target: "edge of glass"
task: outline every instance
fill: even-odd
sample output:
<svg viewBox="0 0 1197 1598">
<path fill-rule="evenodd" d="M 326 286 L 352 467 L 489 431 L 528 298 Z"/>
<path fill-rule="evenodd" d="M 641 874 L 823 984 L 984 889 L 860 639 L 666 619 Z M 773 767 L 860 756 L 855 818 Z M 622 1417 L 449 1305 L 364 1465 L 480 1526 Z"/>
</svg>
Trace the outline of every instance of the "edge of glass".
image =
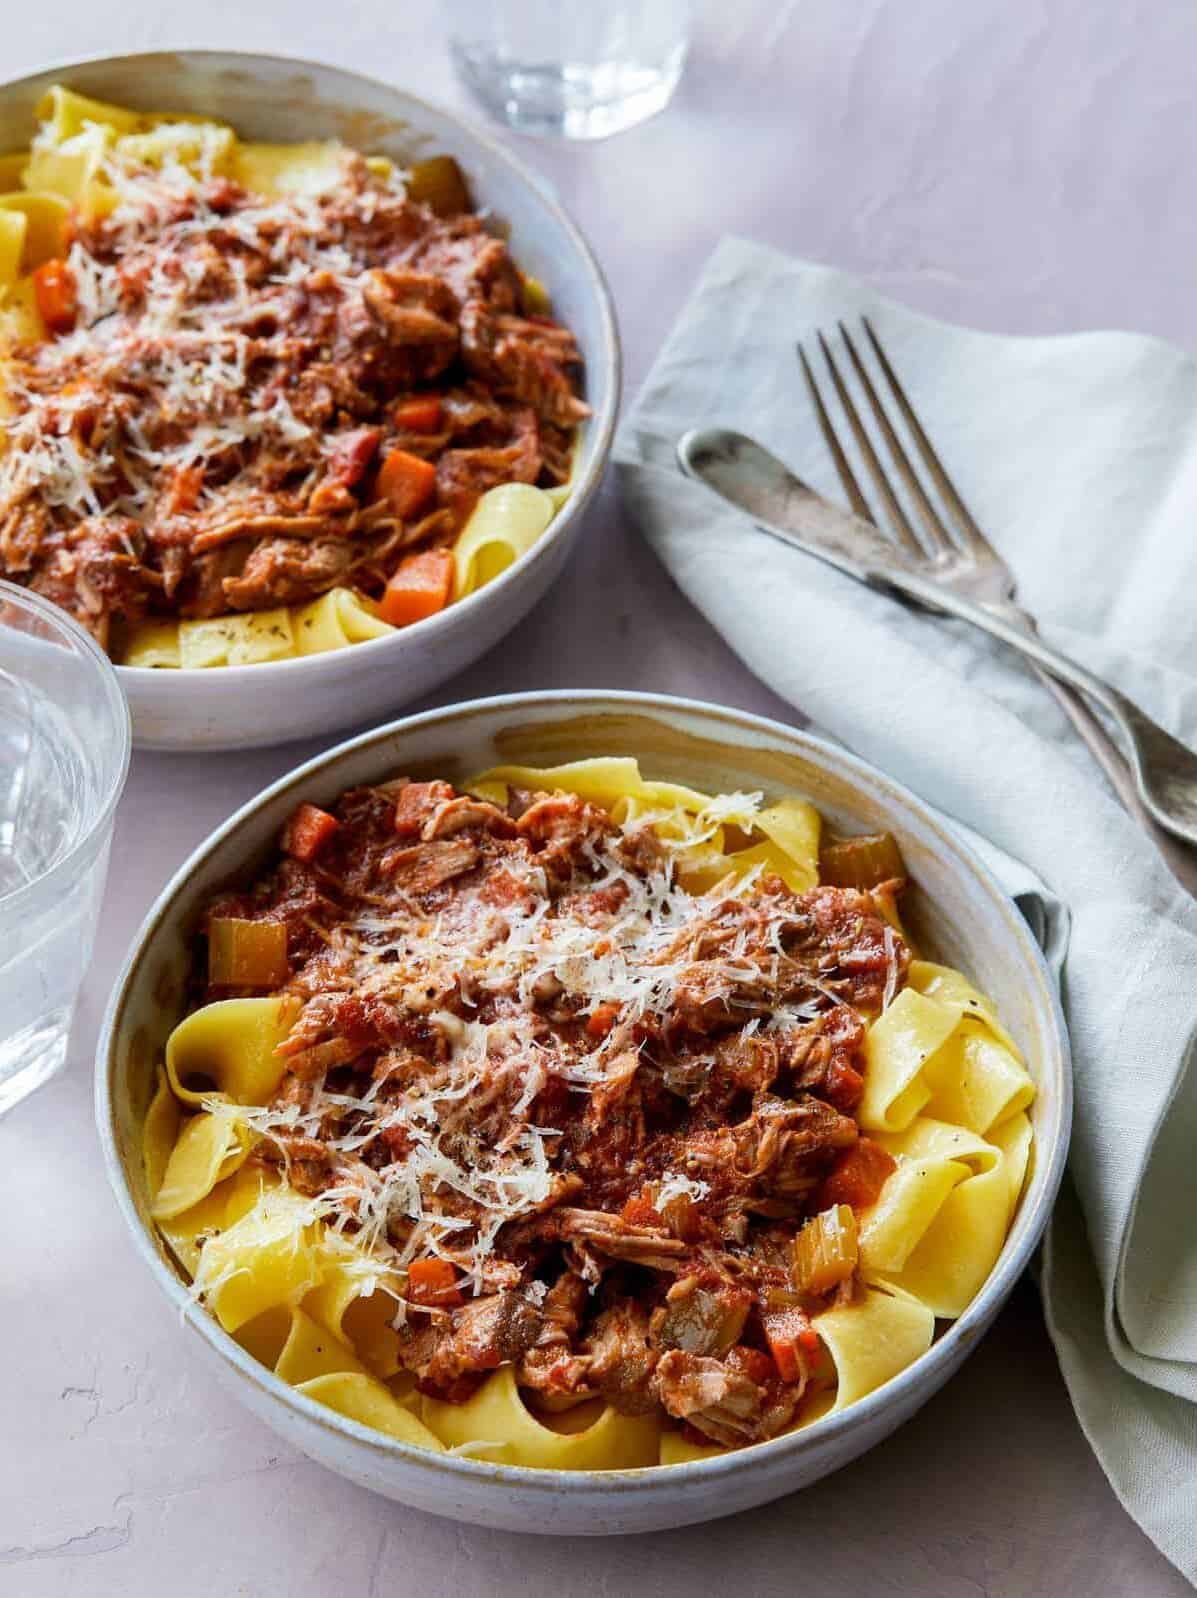
<svg viewBox="0 0 1197 1598">
<path fill-rule="evenodd" d="M 103 683 L 118 747 L 110 782 L 84 832 L 50 869 L 8 894 L 0 896 L 0 908 L 6 913 L 27 902 L 57 883 L 84 859 L 111 827 L 117 805 L 125 787 L 131 760 L 132 726 L 130 710 L 112 663 L 92 637 L 61 608 L 23 587 L 0 578 L 0 600 L 9 599 L 37 615 L 91 659 Z"/>
</svg>

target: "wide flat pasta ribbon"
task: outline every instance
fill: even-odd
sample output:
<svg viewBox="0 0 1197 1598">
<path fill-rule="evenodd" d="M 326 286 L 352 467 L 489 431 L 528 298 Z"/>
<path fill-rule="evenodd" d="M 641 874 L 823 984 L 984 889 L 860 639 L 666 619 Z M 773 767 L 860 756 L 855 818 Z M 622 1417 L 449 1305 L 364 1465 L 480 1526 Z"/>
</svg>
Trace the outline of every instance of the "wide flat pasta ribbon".
<svg viewBox="0 0 1197 1598">
<path fill-rule="evenodd" d="M 932 1091 L 927 1068 L 955 1031 L 963 1013 L 961 1005 L 924 996 L 912 987 L 904 988 L 869 1028 L 866 1039 L 867 1064 L 864 1093 L 856 1115 L 864 1131 L 898 1131 L 909 1125 L 931 1099 Z"/>
<path fill-rule="evenodd" d="M 120 663 L 133 668 L 200 669 L 253 664 L 331 651 L 397 631 L 379 616 L 368 598 L 341 586 L 305 605 L 185 621 L 144 620 L 129 628 Z M 454 547 L 455 576 L 454 597 L 460 599 L 491 581 L 536 542 L 556 512 L 560 500 L 528 484 L 501 484 L 483 495 Z M 0 195 L 0 288 L 5 282 L 5 259 L 11 254 L 14 281 L 24 245 L 19 222 L 5 223 Z M 4 227 L 13 229 L 13 241 L 6 251 Z"/>
<path fill-rule="evenodd" d="M 170 1155 L 151 1209 L 152 1217 L 159 1222 L 171 1220 L 192 1208 L 244 1163 L 251 1149 L 252 1143 L 244 1128 L 233 1118 L 220 1113 L 201 1113 L 183 1122 Z"/>
<path fill-rule="evenodd" d="M 861 1217 L 861 1269 L 868 1280 L 884 1282 L 917 1298 L 938 1318 L 953 1319 L 961 1315 L 991 1271 L 1005 1241 L 1011 1210 L 1012 1173 L 1005 1168 L 1005 1151 L 963 1127 L 920 1116 L 901 1134 L 878 1137 L 878 1141 L 900 1162 L 873 1209 Z M 912 1172 L 946 1172 L 950 1168 L 956 1175 L 933 1210 L 906 1202 L 904 1184 Z M 884 1238 L 880 1239 L 879 1215 L 888 1223 Z"/>
<path fill-rule="evenodd" d="M 454 599 L 461 599 L 491 581 L 531 549 L 547 528 L 557 509 L 549 494 L 529 484 L 508 482 L 489 489 L 482 495 L 454 544 Z"/>
<path fill-rule="evenodd" d="M 268 1104 L 286 1070 L 286 1060 L 274 1052 L 287 1035 L 299 1010 L 299 1000 L 285 996 L 235 998 L 211 1003 L 193 1012 L 172 1030 L 166 1046 L 166 1072 L 176 1099 L 185 1104 L 202 1105 L 220 1094 L 239 1106 Z M 198 1079 L 202 1086 L 187 1086 Z"/>
<path fill-rule="evenodd" d="M 291 613 L 285 606 L 273 609 L 237 615 L 219 616 L 201 620 L 185 620 L 178 623 L 179 664 L 185 669 L 248 665 L 286 658 L 296 653 Z"/>
<path fill-rule="evenodd" d="M 115 104 L 92 99 L 62 85 L 53 85 L 40 99 L 34 111 L 39 123 L 39 138 L 50 144 L 60 144 L 94 126 L 106 127 L 114 135 L 149 130 L 157 119 L 151 114 L 139 113 Z"/>
<path fill-rule="evenodd" d="M 48 259 L 62 254 L 69 208 L 65 200 L 54 194 L 16 191 L 0 193 L 0 213 L 5 215 L 6 221 L 14 215 L 24 218 L 23 248 L 14 265 L 16 269 L 30 271 Z M 15 282 L 17 273 L 15 269 L 11 279 L 5 276 L 5 267 L 0 266 L 0 284 Z"/>
<path fill-rule="evenodd" d="M 349 1344 L 331 1332 L 297 1305 L 290 1310 L 290 1323 L 287 1337 L 274 1365 L 275 1373 L 294 1387 L 318 1376 L 339 1372 L 350 1372 L 363 1375 L 370 1375 Z"/>
<path fill-rule="evenodd" d="M 384 1286 L 385 1275 L 368 1257 L 353 1249 L 350 1255 L 331 1258 L 326 1264 L 322 1281 L 304 1299 L 305 1309 L 315 1320 L 352 1346 L 371 1373 L 380 1378 L 392 1377 L 399 1369 L 398 1336 L 391 1324 L 399 1307 L 398 1295 Z"/>
<path fill-rule="evenodd" d="M 142 1151 L 147 1190 L 152 1204 L 160 1189 L 172 1151 L 177 1140 L 182 1118 L 179 1103 L 171 1089 L 164 1065 L 157 1068 L 155 1091 L 147 1111 L 142 1130 Z"/>
<path fill-rule="evenodd" d="M 959 1006 L 964 1018 L 982 1020 L 999 1042 L 1021 1062 L 1022 1056 L 1015 1042 L 1001 1021 L 992 1003 L 957 969 L 925 960 L 913 959 L 908 970 L 908 985 L 916 991 L 941 1003 Z"/>
<path fill-rule="evenodd" d="M 10 290 L 18 281 L 24 254 L 28 220 L 23 211 L 7 208 L 0 208 L 0 290 Z"/>
<path fill-rule="evenodd" d="M 660 1424 L 654 1416 L 626 1416 L 606 1405 L 593 1423 L 574 1433 L 554 1430 L 533 1415 L 521 1400 L 513 1368 L 508 1364 L 495 1371 L 466 1403 L 452 1404 L 425 1397 L 422 1408 L 422 1419 L 447 1448 L 468 1446 L 472 1457 L 535 1468 L 607 1470 L 637 1468 L 658 1463 Z"/>
<path fill-rule="evenodd" d="M 347 1418 L 406 1443 L 434 1452 L 444 1452 L 444 1444 L 423 1422 L 390 1393 L 386 1387 L 371 1377 L 350 1373 L 335 1373 L 319 1376 L 299 1384 L 297 1390 Z"/>
<path fill-rule="evenodd" d="M 246 1351 L 288 1383 L 297 1387 L 319 1376 L 341 1372 L 366 1376 L 380 1382 L 391 1377 L 387 1391 L 413 1413 L 418 1413 L 421 1402 L 411 1373 L 399 1373 L 394 1351 L 397 1335 L 388 1328 L 392 1342 L 382 1363 L 369 1356 L 378 1352 L 375 1326 L 366 1324 L 366 1347 L 359 1338 L 328 1325 L 326 1282 L 310 1289 L 299 1303 L 274 1304 L 237 1328 L 235 1338 Z M 372 1299 L 354 1298 L 353 1303 L 380 1303 L 384 1295 L 378 1294 Z M 395 1299 L 389 1299 L 391 1316 L 396 1309 Z"/>
<path fill-rule="evenodd" d="M 1031 1121 L 1025 1112 L 1020 1112 L 1001 1123 L 987 1134 L 987 1140 L 1000 1149 L 1003 1156 L 1003 1168 L 1007 1178 L 1008 1200 L 1008 1226 L 1012 1219 L 1025 1184 L 1034 1146 Z"/>
<path fill-rule="evenodd" d="M 58 140 L 48 140 L 39 134 L 33 145 L 23 177 L 25 187 L 31 192 L 54 194 L 88 218 L 101 215 L 111 210 L 116 200 L 111 188 L 102 182 L 101 174 L 116 134 L 110 124 L 88 123 L 71 136 Z"/>
<path fill-rule="evenodd" d="M 927 1065 L 923 1078 L 932 1090 L 925 1106 L 926 1114 L 941 1120 L 955 1122 L 983 1135 L 1000 1122 L 1026 1109 L 1034 1097 L 1034 1084 L 1021 1060 L 996 1038 L 986 1021 L 963 1016 L 953 1036 Z"/>
<path fill-rule="evenodd" d="M 202 1246 L 208 1238 L 224 1231 L 255 1206 L 264 1190 L 280 1185 L 276 1173 L 260 1167 L 242 1164 L 231 1176 L 222 1181 L 194 1205 L 174 1216 L 156 1221 L 157 1228 L 188 1275 L 193 1279 L 198 1269 Z"/>
<path fill-rule="evenodd" d="M 380 618 L 363 598 L 346 587 L 335 588 L 309 604 L 291 609 L 292 634 L 295 652 L 300 655 L 314 654 L 347 647 L 353 643 L 387 635 L 396 630 Z"/>
<path fill-rule="evenodd" d="M 719 1457 L 731 1451 L 717 1444 L 700 1444 L 678 1430 L 666 1429 L 661 1432 L 657 1463 L 661 1466 L 687 1463 Z"/>
<path fill-rule="evenodd" d="M 286 1187 L 264 1190 L 252 1209 L 225 1230 L 207 1239 L 200 1253 L 194 1285 L 227 1332 L 233 1332 L 273 1306 L 295 1304 L 322 1279 L 320 1225 L 314 1203 Z"/>
<path fill-rule="evenodd" d="M 860 1301 L 826 1310 L 811 1321 L 835 1367 L 837 1381 L 834 1398 L 827 1413 L 842 1411 L 904 1370 L 929 1349 L 935 1333 L 935 1314 L 914 1298 L 869 1286 Z"/>
<path fill-rule="evenodd" d="M 699 813 L 712 805 L 711 797 L 678 784 L 652 781 L 642 777 L 638 761 L 632 757 L 604 756 L 578 760 L 548 767 L 505 765 L 490 768 L 466 785 L 471 791 L 505 804 L 510 787 L 545 791 L 558 790 L 575 794 L 618 814 L 619 806 L 633 800 L 646 807 Z"/>
<path fill-rule="evenodd" d="M 600 757 L 543 768 L 508 765 L 489 769 L 467 785 L 471 791 L 503 806 L 512 787 L 539 791 L 564 790 L 605 808 L 619 825 L 637 821 L 650 822 L 663 841 L 681 850 L 678 868 L 680 879 L 690 892 L 703 893 L 728 876 L 742 877 L 759 867 L 781 876 L 794 892 L 803 892 L 817 884 L 821 820 L 815 807 L 805 800 L 787 796 L 762 809 L 758 795 L 712 796 L 679 784 L 643 778 L 637 760 L 629 757 Z M 728 852 L 725 831 L 733 827 L 746 834 L 758 833 L 759 841 Z"/>
<path fill-rule="evenodd" d="M 273 198 L 284 196 L 313 196 L 333 189 L 344 180 L 346 147 L 335 141 L 312 142 L 291 144 L 253 144 L 237 143 L 232 153 L 231 176 L 249 191 Z"/>
<path fill-rule="evenodd" d="M 215 123 L 179 119 L 160 123 L 148 131 L 118 135 L 113 144 L 113 151 L 119 162 L 160 168 L 168 162 L 176 162 L 193 170 L 213 176 L 230 174 L 236 141 L 232 128 Z"/>
</svg>

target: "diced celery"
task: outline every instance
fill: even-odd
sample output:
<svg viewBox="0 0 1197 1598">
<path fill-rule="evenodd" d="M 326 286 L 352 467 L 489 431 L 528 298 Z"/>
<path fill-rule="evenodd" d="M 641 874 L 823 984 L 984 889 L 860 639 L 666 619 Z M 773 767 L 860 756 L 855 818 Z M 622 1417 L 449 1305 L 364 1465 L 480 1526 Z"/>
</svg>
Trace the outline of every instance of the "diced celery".
<svg viewBox="0 0 1197 1598">
<path fill-rule="evenodd" d="M 824 847 L 819 856 L 820 880 L 825 884 L 847 888 L 870 889 L 880 884 L 907 875 L 897 840 L 888 832 L 874 835 L 862 835 L 841 839 Z"/>
<path fill-rule="evenodd" d="M 229 917 L 214 917 L 209 924 L 209 979 L 212 984 L 224 986 L 275 987 L 285 981 L 289 973 L 287 957 L 287 931 L 284 923 L 264 920 L 246 920 Z"/>
<path fill-rule="evenodd" d="M 794 1282 L 800 1292 L 816 1295 L 824 1294 L 852 1275 L 858 1264 L 858 1241 L 855 1214 L 849 1206 L 840 1204 L 832 1207 L 809 1220 L 796 1237 L 794 1243 Z"/>
</svg>

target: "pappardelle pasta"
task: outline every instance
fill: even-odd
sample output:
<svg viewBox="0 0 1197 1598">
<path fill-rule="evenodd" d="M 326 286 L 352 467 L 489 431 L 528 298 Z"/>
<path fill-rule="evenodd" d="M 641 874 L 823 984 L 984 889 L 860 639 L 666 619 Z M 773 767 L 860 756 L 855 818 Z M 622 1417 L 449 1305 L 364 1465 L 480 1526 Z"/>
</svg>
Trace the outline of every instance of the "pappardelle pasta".
<svg viewBox="0 0 1197 1598">
<path fill-rule="evenodd" d="M 642 776 L 635 760 L 604 757 L 549 769 L 495 768 L 459 792 L 444 782 L 393 781 L 345 792 L 331 809 L 301 803 L 284 828 L 275 865 L 247 890 L 214 899 L 203 917 L 194 1009 L 171 1033 L 145 1125 L 144 1154 L 154 1220 L 197 1295 L 229 1335 L 301 1392 L 404 1443 L 532 1468 L 608 1470 L 677 1463 L 768 1440 L 853 1404 L 911 1365 L 972 1299 L 999 1258 L 1031 1157 L 1032 1078 L 991 1004 L 961 973 L 916 956 L 898 918 L 905 867 L 892 837 L 827 839 L 809 802 L 742 793 L 712 796 Z"/>
<path fill-rule="evenodd" d="M 545 286 L 516 268 L 505 242 L 484 228 L 454 159 L 436 156 L 405 171 L 334 142 L 274 146 L 241 142 L 230 127 L 198 117 L 135 112 L 56 87 L 43 98 L 31 149 L 0 158 L 0 404 L 7 416 L 0 456 L 0 575 L 28 585 L 75 615 L 122 665 L 189 669 L 258 663 L 349 646 L 425 619 L 490 582 L 536 543 L 568 496 L 579 425 L 589 413 L 577 390 L 581 361 L 573 334 L 552 318 Z"/>
</svg>

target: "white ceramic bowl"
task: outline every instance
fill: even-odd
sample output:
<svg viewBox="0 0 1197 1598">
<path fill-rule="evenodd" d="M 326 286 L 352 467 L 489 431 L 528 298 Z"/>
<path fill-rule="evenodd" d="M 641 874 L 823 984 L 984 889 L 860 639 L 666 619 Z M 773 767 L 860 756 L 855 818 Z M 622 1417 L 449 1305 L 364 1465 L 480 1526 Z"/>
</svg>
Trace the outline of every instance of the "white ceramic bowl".
<svg viewBox="0 0 1197 1598">
<path fill-rule="evenodd" d="M 200 751 L 263 746 L 326 733 L 396 710 L 479 658 L 517 624 L 561 572 L 609 454 L 618 405 L 620 364 L 618 338 L 610 297 L 594 255 L 545 182 L 485 133 L 397 88 L 340 68 L 274 56 L 208 51 L 115 56 L 57 66 L 0 87 L 0 150 L 18 149 L 29 143 L 35 105 L 48 87 L 59 81 L 93 97 L 157 111 L 199 112 L 230 123 L 243 138 L 276 142 L 338 138 L 369 153 L 385 153 L 401 164 L 434 153 L 452 153 L 465 173 L 474 197 L 509 233 L 517 262 L 548 285 L 557 316 L 576 333 L 585 363 L 585 394 L 594 414 L 584 428 L 572 495 L 538 543 L 498 579 L 437 615 L 390 636 L 329 653 L 251 666 L 182 671 L 118 667 L 133 717 L 135 743 L 139 748 Z"/>
<path fill-rule="evenodd" d="M 564 692 L 496 698 L 417 715 L 361 736 L 295 770 L 238 812 L 190 858 L 154 905 L 117 982 L 102 1029 L 97 1066 L 97 1116 L 110 1180 L 141 1255 L 175 1309 L 189 1338 L 250 1409 L 296 1447 L 357 1483 L 421 1509 L 497 1528 L 548 1533 L 602 1534 L 660 1529 L 731 1514 L 804 1486 L 851 1460 L 894 1430 L 946 1381 L 993 1319 L 1042 1235 L 1062 1172 L 1070 1127 L 1071 1091 L 1068 1044 L 1054 986 L 1039 949 L 1017 909 L 974 855 L 921 801 L 854 757 L 801 732 L 737 711 L 650 695 Z M 348 786 L 399 774 L 460 779 L 498 762 L 549 764 L 601 753 L 636 755 L 646 773 L 712 791 L 743 789 L 807 795 L 838 828 L 859 831 L 891 830 L 899 840 L 914 883 L 903 912 L 925 950 L 965 970 L 992 998 L 1026 1055 L 1038 1091 L 1032 1114 L 1036 1142 L 1028 1185 L 998 1263 L 976 1300 L 919 1361 L 866 1399 L 797 1433 L 713 1460 L 655 1469 L 607 1473 L 531 1470 L 427 1453 L 371 1432 L 302 1396 L 248 1356 L 192 1298 L 151 1225 L 139 1136 L 165 1039 L 178 1018 L 198 912 L 218 885 L 251 879 L 273 847 L 280 825 L 300 798 L 326 804 Z M 965 1447 L 960 1438 L 944 1438 L 944 1447 Z"/>
</svg>

